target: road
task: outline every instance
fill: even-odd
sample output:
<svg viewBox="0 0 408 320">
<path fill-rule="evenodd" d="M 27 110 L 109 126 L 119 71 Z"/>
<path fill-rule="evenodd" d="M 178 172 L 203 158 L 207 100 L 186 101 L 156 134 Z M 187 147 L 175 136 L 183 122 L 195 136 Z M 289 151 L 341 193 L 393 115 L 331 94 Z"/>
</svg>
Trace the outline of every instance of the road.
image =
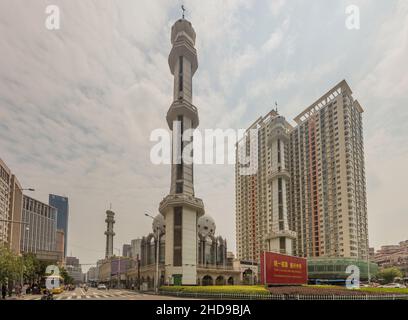
<svg viewBox="0 0 408 320">
<path fill-rule="evenodd" d="M 61 293 L 63 294 L 54 295 L 54 300 L 180 300 L 179 298 L 162 296 L 158 296 L 140 293 L 128 290 L 120 290 L 116 289 L 104 290 L 98 290 L 95 288 L 89 288 L 87 292 L 81 288 L 77 288 L 73 291 L 68 291 Z M 22 300 L 40 300 L 42 296 L 38 295 L 27 295 L 22 298 Z"/>
</svg>

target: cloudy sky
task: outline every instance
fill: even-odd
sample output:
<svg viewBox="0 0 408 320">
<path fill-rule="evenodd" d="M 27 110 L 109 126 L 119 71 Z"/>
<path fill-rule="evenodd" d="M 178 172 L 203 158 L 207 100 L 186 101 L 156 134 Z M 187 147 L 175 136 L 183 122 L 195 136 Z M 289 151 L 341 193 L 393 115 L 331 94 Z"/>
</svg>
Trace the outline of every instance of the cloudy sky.
<svg viewBox="0 0 408 320">
<path fill-rule="evenodd" d="M 115 248 L 151 231 L 151 221 L 143 216 L 144 212 L 157 213 L 160 200 L 168 193 L 170 177 L 169 166 L 151 164 L 149 153 L 154 143 L 148 140 L 153 129 L 167 128 L 165 116 L 172 99 L 172 79 L 167 62 L 170 45 L 170 27 L 179 18 L 181 1 L 97 0 L 0 0 L 0 156 L 18 177 L 24 187 L 33 187 L 37 190 L 32 196 L 46 202 L 50 192 L 70 197 L 70 212 L 68 253 L 79 257 L 82 263 L 93 263 L 104 255 L 104 224 L 105 212 L 111 202 L 116 213 Z M 290 120 L 342 79 L 347 80 L 364 109 L 365 148 L 370 239 L 371 245 L 392 244 L 407 239 L 408 214 L 407 210 L 408 116 L 408 0 L 352 0 L 346 1 L 256 0 L 184 0 L 188 17 L 196 29 L 199 68 L 194 79 L 194 102 L 200 113 L 200 128 L 245 128 L 279 102 L 280 113 Z M 204 199 L 207 212 L 216 219 L 218 233 L 228 238 L 230 249 L 235 250 L 234 167 L 229 165 L 202 165 L 195 168 L 196 195 Z M 50 4 L 58 4 L 61 14 L 61 28 L 57 31 L 47 31 L 45 7 Z M 351 4 L 358 5 L 361 15 L 361 29 L 352 31 L 346 28 L 346 7 Z"/>
</svg>

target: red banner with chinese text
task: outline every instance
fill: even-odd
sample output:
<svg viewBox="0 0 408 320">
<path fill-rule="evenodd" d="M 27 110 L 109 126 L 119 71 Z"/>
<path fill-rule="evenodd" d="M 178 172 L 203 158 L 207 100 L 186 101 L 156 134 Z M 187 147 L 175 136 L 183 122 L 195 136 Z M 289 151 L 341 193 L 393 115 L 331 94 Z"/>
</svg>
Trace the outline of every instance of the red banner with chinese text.
<svg viewBox="0 0 408 320">
<path fill-rule="evenodd" d="M 298 285 L 307 284 L 308 278 L 307 259 L 270 252 L 263 252 L 261 255 L 261 283 L 269 285 Z"/>
</svg>

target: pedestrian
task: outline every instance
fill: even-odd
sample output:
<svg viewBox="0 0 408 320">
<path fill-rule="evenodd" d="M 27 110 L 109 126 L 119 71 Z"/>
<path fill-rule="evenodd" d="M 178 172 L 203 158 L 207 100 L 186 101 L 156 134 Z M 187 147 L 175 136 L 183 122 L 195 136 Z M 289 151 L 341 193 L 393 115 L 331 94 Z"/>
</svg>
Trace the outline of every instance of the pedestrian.
<svg viewBox="0 0 408 320">
<path fill-rule="evenodd" d="M 6 284 L 2 284 L 2 289 L 1 287 L 2 295 L 2 299 L 4 300 L 6 299 L 7 289 L 5 285 Z"/>
<path fill-rule="evenodd" d="M 15 287 L 15 293 L 17 297 L 20 297 L 21 295 L 21 286 L 18 284 L 16 284 Z"/>
<path fill-rule="evenodd" d="M 132 282 L 131 289 L 133 292 L 135 288 L 135 287 L 133 283 Z"/>
</svg>

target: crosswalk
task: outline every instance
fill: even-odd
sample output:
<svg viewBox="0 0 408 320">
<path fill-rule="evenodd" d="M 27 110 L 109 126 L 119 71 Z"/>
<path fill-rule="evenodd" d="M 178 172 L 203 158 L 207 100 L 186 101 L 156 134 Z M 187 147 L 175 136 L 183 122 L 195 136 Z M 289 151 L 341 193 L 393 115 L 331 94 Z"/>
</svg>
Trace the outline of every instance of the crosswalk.
<svg viewBox="0 0 408 320">
<path fill-rule="evenodd" d="M 140 295 L 140 294 L 128 291 L 103 292 L 96 291 L 90 292 L 80 292 L 74 291 L 76 292 L 65 292 L 59 295 L 54 295 L 54 300 L 104 300 L 111 299 L 122 300 L 137 299 Z M 28 296 L 23 300 L 41 300 L 41 296 Z"/>
</svg>

